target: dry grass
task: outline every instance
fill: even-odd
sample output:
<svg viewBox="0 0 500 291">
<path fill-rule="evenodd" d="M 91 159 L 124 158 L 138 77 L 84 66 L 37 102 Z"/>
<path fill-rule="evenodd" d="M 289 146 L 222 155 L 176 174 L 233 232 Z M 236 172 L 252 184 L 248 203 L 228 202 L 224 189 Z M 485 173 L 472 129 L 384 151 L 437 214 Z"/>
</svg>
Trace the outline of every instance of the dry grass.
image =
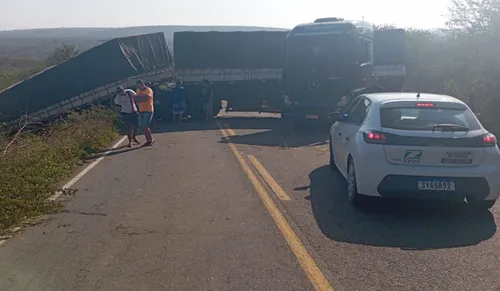
<svg viewBox="0 0 500 291">
<path fill-rule="evenodd" d="M 108 109 L 96 107 L 79 113 L 71 113 L 63 122 L 44 128 L 43 133 L 33 133 L 25 132 L 20 134 L 4 156 L 0 160 L 0 234 L 11 227 L 29 219 L 40 215 L 59 211 L 62 207 L 56 202 L 50 202 L 46 199 L 56 190 L 60 181 L 69 175 L 81 162 L 84 157 L 97 151 L 107 148 L 112 141 L 118 137 L 118 133 L 116 125 L 117 116 L 114 112 Z M 0 141 L 1 153 L 12 137 L 1 136 Z"/>
</svg>

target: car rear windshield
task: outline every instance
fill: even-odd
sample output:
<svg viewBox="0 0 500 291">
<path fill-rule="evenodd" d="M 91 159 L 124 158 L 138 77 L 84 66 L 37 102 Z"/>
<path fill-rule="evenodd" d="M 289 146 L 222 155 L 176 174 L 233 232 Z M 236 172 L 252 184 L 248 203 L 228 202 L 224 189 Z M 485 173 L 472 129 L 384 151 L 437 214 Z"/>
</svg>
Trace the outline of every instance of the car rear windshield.
<svg viewBox="0 0 500 291">
<path fill-rule="evenodd" d="M 428 108 L 403 107 L 405 108 L 381 108 L 380 110 L 382 127 L 401 130 L 410 130 L 427 131 L 447 129 L 456 130 L 477 130 L 481 128 L 479 123 L 470 110 L 466 109 Z"/>
</svg>

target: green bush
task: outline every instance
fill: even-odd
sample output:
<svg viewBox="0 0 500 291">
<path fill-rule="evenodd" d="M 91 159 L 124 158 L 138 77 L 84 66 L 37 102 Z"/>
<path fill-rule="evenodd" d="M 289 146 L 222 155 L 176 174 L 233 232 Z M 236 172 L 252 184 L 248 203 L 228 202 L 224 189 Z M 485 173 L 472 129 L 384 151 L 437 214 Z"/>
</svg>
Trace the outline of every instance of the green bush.
<svg viewBox="0 0 500 291">
<path fill-rule="evenodd" d="M 46 199 L 56 191 L 61 180 L 69 176 L 81 162 L 82 158 L 108 147 L 111 142 L 119 136 L 116 125 L 117 115 L 113 110 L 100 107 L 96 107 L 79 113 L 73 112 L 63 122 L 43 128 L 43 134 L 37 133 L 21 133 L 5 154 L 0 159 L 0 233 L 30 218 L 60 210 L 61 206 L 56 202 L 51 202 Z M 3 136 L 0 140 L 1 155 L 12 136 Z"/>
<path fill-rule="evenodd" d="M 448 94 L 461 99 L 469 105 L 478 116 L 485 127 L 496 134 L 500 134 L 500 117 L 497 113 L 500 109 L 500 100 L 497 96 L 500 86 L 498 81 L 500 77 L 500 57 L 494 49 L 500 47 L 500 39 L 488 34 L 477 34 L 473 35 L 451 31 L 438 31 L 432 32 L 428 31 L 408 30 L 407 35 L 407 54 L 406 58 L 407 74 L 405 88 L 409 91 L 428 93 Z"/>
<path fill-rule="evenodd" d="M 449 7 L 448 20 L 448 28 L 439 30 L 424 30 L 408 29 L 406 36 L 406 58 L 407 74 L 405 88 L 410 91 L 448 94 L 463 100 L 474 110 L 485 127 L 496 134 L 500 134 L 500 100 L 497 96 L 500 88 L 500 56 L 497 51 L 500 46 L 500 0 L 479 1 L 473 0 L 452 0 Z"/>
</svg>

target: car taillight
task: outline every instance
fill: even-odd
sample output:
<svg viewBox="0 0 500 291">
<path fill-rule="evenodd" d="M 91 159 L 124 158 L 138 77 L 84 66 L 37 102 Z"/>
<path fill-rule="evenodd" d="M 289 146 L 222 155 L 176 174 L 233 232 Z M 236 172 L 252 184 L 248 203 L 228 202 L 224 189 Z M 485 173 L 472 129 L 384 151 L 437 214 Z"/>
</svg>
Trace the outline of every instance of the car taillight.
<svg viewBox="0 0 500 291">
<path fill-rule="evenodd" d="M 386 143 L 387 139 L 386 135 L 384 133 L 377 131 L 368 131 L 364 133 L 364 138 L 367 143 L 371 143 L 382 144 Z"/>
<path fill-rule="evenodd" d="M 495 136 L 495 135 L 488 133 L 483 136 L 483 144 L 486 146 L 495 146 L 497 144 L 497 140 Z"/>
<path fill-rule="evenodd" d="M 436 106 L 432 103 L 416 103 L 416 107 L 433 107 Z"/>
</svg>

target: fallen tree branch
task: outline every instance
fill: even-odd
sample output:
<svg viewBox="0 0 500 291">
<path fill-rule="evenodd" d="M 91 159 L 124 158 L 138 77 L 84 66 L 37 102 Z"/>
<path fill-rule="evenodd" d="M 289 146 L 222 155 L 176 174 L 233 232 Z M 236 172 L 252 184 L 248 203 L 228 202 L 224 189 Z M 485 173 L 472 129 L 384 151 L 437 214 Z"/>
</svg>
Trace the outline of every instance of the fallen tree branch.
<svg viewBox="0 0 500 291">
<path fill-rule="evenodd" d="M 23 115 L 24 120 L 24 124 L 20 127 L 11 140 L 5 147 L 1 155 L 0 154 L 0 159 L 3 159 L 11 147 L 13 145 L 20 135 L 29 124 L 28 120 L 26 119 L 29 118 L 25 115 L 24 117 Z"/>
</svg>

